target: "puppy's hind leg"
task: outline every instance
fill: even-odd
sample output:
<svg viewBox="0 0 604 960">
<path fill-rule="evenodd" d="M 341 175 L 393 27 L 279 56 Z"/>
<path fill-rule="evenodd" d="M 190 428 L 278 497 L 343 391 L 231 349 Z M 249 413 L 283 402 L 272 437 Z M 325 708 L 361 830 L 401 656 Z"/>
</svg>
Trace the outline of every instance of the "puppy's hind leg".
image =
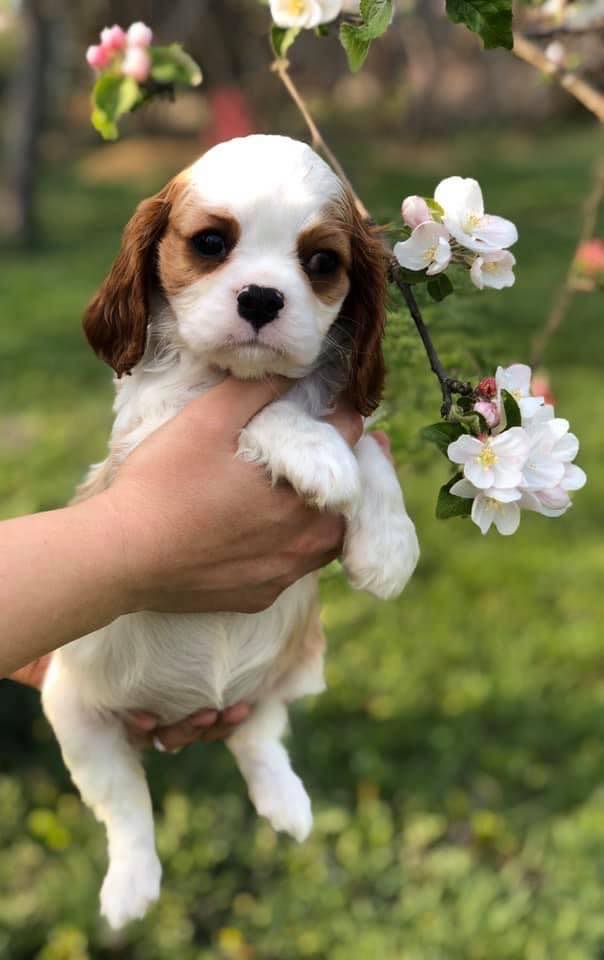
<svg viewBox="0 0 604 960">
<path fill-rule="evenodd" d="M 312 826 L 312 816 L 310 800 L 300 779 L 292 769 L 288 755 L 280 740 L 287 726 L 287 711 L 283 703 L 274 698 L 258 704 L 250 717 L 226 742 L 235 757 L 240 770 L 247 783 L 250 797 L 258 813 L 267 818 L 275 830 L 287 832 L 299 842 L 306 839 Z"/>
<path fill-rule="evenodd" d="M 71 677 L 54 657 L 43 688 L 43 706 L 60 744 L 65 763 L 84 800 L 107 829 L 109 864 L 101 892 L 101 911 L 113 928 L 118 929 L 130 920 L 142 917 L 150 904 L 159 897 L 161 867 L 156 853 L 151 802 L 145 777 L 138 753 L 128 742 L 123 725 L 115 716 L 94 710 L 83 702 Z"/>
</svg>

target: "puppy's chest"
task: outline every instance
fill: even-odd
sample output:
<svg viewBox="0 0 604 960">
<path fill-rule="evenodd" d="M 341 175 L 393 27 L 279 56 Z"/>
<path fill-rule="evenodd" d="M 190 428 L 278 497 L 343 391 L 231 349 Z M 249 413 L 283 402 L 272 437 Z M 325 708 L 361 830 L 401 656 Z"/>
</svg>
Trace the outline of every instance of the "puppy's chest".
<svg viewBox="0 0 604 960">
<path fill-rule="evenodd" d="M 269 610 L 253 615 L 228 614 L 190 615 L 143 613 L 124 616 L 102 630 L 74 642 L 59 653 L 87 700 L 97 707 L 117 711 L 148 710 L 168 724 L 204 707 L 223 708 L 242 700 L 253 703 L 265 696 L 283 680 L 299 653 L 298 635 L 316 598 L 316 580 L 311 576 L 290 587 Z"/>
</svg>

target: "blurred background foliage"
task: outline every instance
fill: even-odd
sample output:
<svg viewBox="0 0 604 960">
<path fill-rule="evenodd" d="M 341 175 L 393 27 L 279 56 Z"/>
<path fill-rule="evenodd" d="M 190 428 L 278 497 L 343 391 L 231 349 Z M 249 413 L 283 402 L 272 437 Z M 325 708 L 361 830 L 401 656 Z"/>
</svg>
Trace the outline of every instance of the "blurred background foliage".
<svg viewBox="0 0 604 960">
<path fill-rule="evenodd" d="M 545 358 L 558 406 L 579 435 L 589 482 L 570 514 L 555 522 L 526 513 L 516 537 L 482 536 L 468 521 L 436 522 L 434 496 L 447 471 L 443 460 L 419 441 L 418 428 L 437 417 L 439 395 L 410 322 L 394 296 L 388 341 L 389 383 L 384 412 L 411 514 L 417 522 L 423 552 L 418 572 L 400 600 L 386 605 L 349 590 L 335 567 L 323 576 L 324 619 L 329 639 L 328 693 L 293 708 L 291 752 L 315 802 L 316 829 L 303 847 L 277 835 L 253 814 L 242 782 L 222 745 L 147 758 L 165 874 L 162 898 L 146 920 L 115 936 L 97 919 L 97 898 L 105 863 L 103 832 L 73 791 L 34 692 L 0 682 L 0 960 L 596 960 L 604 955 L 604 646 L 601 627 L 604 570 L 601 425 L 602 297 L 579 293 Z M 45 3 L 0 4 L 0 90 L 6 94 L 1 121 L 7 143 L 2 224 L 8 235 L 0 260 L 0 512 L 3 517 L 62 505 L 89 463 L 102 457 L 110 422 L 110 373 L 92 356 L 79 331 L 80 312 L 116 253 L 121 228 L 135 204 L 213 141 L 248 129 L 306 135 L 298 117 L 267 68 L 266 13 L 255 1 Z M 446 362 L 464 377 L 493 373 L 496 364 L 528 360 L 532 339 L 547 317 L 576 245 L 583 202 L 602 143 L 590 117 L 506 53 L 482 53 L 478 40 L 441 18 L 438 2 L 407 7 L 357 78 L 347 75 L 342 51 L 309 36 L 297 43 L 292 68 L 362 197 L 380 221 L 397 223 L 401 199 L 409 193 L 430 194 L 440 178 L 455 173 L 480 179 L 490 208 L 519 224 L 517 284 L 508 292 L 463 293 L 425 311 Z M 103 25 L 140 19 L 150 22 L 163 40 L 182 40 L 205 68 L 208 83 L 170 108 L 161 104 L 131 119 L 120 144 L 101 146 L 87 125 L 88 75 L 82 52 Z M 33 7 L 50 22 L 43 102 L 31 171 L 32 203 L 25 221 L 15 216 L 15 126 L 24 66 L 25 20 Z"/>
</svg>

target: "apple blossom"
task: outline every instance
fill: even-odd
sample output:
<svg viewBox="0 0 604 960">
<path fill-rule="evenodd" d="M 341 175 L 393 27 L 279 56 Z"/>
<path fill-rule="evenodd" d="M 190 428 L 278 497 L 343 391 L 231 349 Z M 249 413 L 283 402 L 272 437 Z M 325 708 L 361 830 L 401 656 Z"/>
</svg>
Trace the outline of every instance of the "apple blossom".
<svg viewBox="0 0 604 960">
<path fill-rule="evenodd" d="M 471 279 L 475 286 L 482 290 L 485 286 L 498 290 L 513 286 L 515 280 L 513 270 L 516 260 L 513 254 L 506 250 L 495 250 L 487 252 L 487 250 L 475 258 L 470 271 Z"/>
<path fill-rule="evenodd" d="M 518 238 L 517 229 L 511 221 L 500 217 L 485 214 L 482 192 L 478 182 L 471 178 L 463 178 L 458 175 L 442 180 L 437 187 L 434 196 L 435 200 L 444 210 L 443 222 L 453 236 L 462 246 L 479 253 L 485 251 L 502 250 L 514 244 Z"/>
<path fill-rule="evenodd" d="M 111 52 L 105 47 L 101 45 L 90 45 L 86 52 L 86 59 L 88 63 L 93 69 L 102 70 L 109 62 L 111 58 Z"/>
<path fill-rule="evenodd" d="M 492 487 L 503 489 L 517 488 L 522 479 L 522 468 L 525 463 L 530 441 L 526 432 L 521 426 L 507 430 L 495 437 L 484 435 L 478 438 L 464 434 L 448 445 L 447 454 L 452 462 L 462 465 L 464 476 L 476 487 L 482 490 L 487 490 Z"/>
<path fill-rule="evenodd" d="M 142 47 L 129 47 L 122 63 L 121 70 L 124 75 L 131 77 L 138 82 L 142 83 L 146 81 L 149 75 L 151 67 L 151 59 L 146 49 Z"/>
<path fill-rule="evenodd" d="M 499 392 L 505 389 L 514 397 L 520 409 L 524 425 L 526 420 L 535 414 L 539 407 L 545 402 L 542 396 L 536 397 L 531 395 L 531 368 L 524 364 L 514 364 L 506 368 L 498 367 L 496 373 L 496 381 Z"/>
<path fill-rule="evenodd" d="M 341 0 L 270 0 L 270 9 L 273 20 L 277 26 L 284 28 L 296 27 L 303 28 L 314 28 L 320 24 L 332 21 L 339 15 L 341 8 Z"/>
<path fill-rule="evenodd" d="M 478 383 L 477 391 L 480 397 L 491 400 L 495 398 L 498 392 L 497 383 L 495 377 L 485 377 Z"/>
<path fill-rule="evenodd" d="M 497 403 L 489 400 L 479 400 L 473 405 L 473 410 L 481 415 L 489 428 L 494 428 L 500 423 L 500 409 Z"/>
<path fill-rule="evenodd" d="M 408 197 L 403 201 L 401 209 L 403 221 L 413 229 L 421 224 L 432 220 L 432 216 L 427 203 L 422 197 L 414 195 Z"/>
<path fill-rule="evenodd" d="M 116 51 L 122 49 L 126 44 L 126 35 L 123 29 L 118 25 L 114 25 L 111 27 L 107 27 L 102 30 L 100 36 L 101 44 L 107 51 Z"/>
<path fill-rule="evenodd" d="M 414 229 L 410 239 L 395 244 L 393 251 L 395 257 L 400 265 L 405 268 L 414 271 L 426 270 L 429 276 L 436 275 L 446 269 L 451 260 L 452 253 L 448 239 L 449 235 L 447 229 L 441 224 L 431 221 L 422 223 Z"/>
<path fill-rule="evenodd" d="M 132 23 L 127 32 L 127 41 L 130 46 L 141 47 L 147 47 L 151 45 L 153 38 L 152 30 L 144 23 L 139 21 Z"/>
<path fill-rule="evenodd" d="M 595 238 L 581 244 L 576 252 L 575 265 L 580 271 L 590 276 L 597 276 L 604 273 L 604 239 L 599 238 Z"/>
<path fill-rule="evenodd" d="M 493 523 L 500 534 L 505 535 L 512 535 L 518 528 L 520 520 L 520 503 L 522 495 L 518 489 L 500 489 L 493 487 L 487 490 L 478 489 L 466 479 L 461 479 L 450 487 L 450 493 L 460 497 L 473 499 L 471 518 L 485 536 Z"/>
<path fill-rule="evenodd" d="M 566 50 L 563 44 L 558 41 L 553 41 L 547 45 L 544 51 L 546 58 L 557 67 L 563 67 L 566 60 Z"/>
</svg>

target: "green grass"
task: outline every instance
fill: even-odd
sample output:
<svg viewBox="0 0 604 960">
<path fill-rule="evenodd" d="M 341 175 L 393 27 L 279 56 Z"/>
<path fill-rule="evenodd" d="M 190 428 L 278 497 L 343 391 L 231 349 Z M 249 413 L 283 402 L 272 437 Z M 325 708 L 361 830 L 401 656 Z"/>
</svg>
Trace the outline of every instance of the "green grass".
<svg viewBox="0 0 604 960">
<path fill-rule="evenodd" d="M 96 919 L 96 898 L 104 864 L 103 833 L 74 795 L 34 698 L 5 684 L 0 702 L 0 960 L 302 960 L 596 960 L 604 955 L 604 641 L 601 628 L 604 567 L 600 402 L 602 298 L 579 295 L 546 357 L 559 408 L 582 440 L 579 461 L 590 478 L 570 514 L 556 521 L 526 514 L 515 538 L 483 537 L 469 521 L 438 522 L 433 515 L 436 491 L 448 474 L 444 459 L 418 441 L 418 428 L 437 417 L 438 393 L 407 320 L 397 308 L 389 339 L 390 377 L 386 412 L 410 512 L 417 522 L 423 555 L 417 574 L 399 601 L 385 605 L 349 590 L 331 570 L 324 579 L 324 617 L 329 638 L 328 694 L 293 709 L 291 754 L 313 797 L 317 828 L 302 847 L 276 835 L 252 814 L 240 779 L 222 745 L 191 750 L 176 758 L 148 758 L 165 876 L 163 898 L 146 921 L 115 939 Z M 110 416 L 109 375 L 88 351 L 77 329 L 82 307 L 114 254 L 121 226 L 137 198 L 132 190 L 84 185 L 74 174 L 48 176 L 43 195 L 43 240 L 33 254 L 4 254 L 0 295 L 0 492 L 3 516 L 63 504 L 88 462 L 102 457 Z M 438 178 L 454 173 L 479 177 L 490 209 L 519 224 L 518 281 L 512 291 L 465 296 L 426 311 L 443 354 L 466 376 L 492 372 L 495 364 L 525 360 L 568 264 L 578 230 L 578 212 L 600 144 L 596 134 L 581 128 L 506 135 L 496 132 L 425 146 L 410 170 L 411 149 L 380 148 L 350 155 L 349 168 L 365 199 L 380 219 L 395 219 L 403 195 L 432 193 Z"/>
</svg>

